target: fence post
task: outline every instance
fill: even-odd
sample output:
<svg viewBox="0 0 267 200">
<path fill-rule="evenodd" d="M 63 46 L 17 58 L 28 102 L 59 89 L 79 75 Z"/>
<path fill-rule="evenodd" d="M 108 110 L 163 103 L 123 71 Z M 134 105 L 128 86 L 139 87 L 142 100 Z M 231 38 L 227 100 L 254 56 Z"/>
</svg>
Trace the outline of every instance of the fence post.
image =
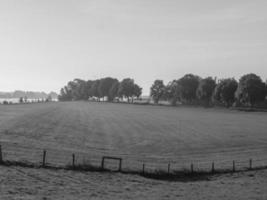
<svg viewBox="0 0 267 200">
<path fill-rule="evenodd" d="M 252 159 L 250 159 L 249 162 L 249 169 L 252 170 Z"/>
<path fill-rule="evenodd" d="M 191 173 L 195 173 L 194 172 L 193 162 L 191 165 Z"/>
<path fill-rule="evenodd" d="M 215 171 L 215 165 L 213 161 L 212 163 L 212 170 L 211 170 L 213 174 Z"/>
<path fill-rule="evenodd" d="M 104 159 L 106 158 L 102 157 L 101 167 L 103 171 L 104 168 Z"/>
<path fill-rule="evenodd" d="M 75 168 L 75 154 L 72 154 L 72 167 Z"/>
<path fill-rule="evenodd" d="M 43 161 L 42 166 L 45 167 L 46 163 L 46 150 L 44 150 L 43 153 Z"/>
<path fill-rule="evenodd" d="M 0 144 L 0 164 L 3 163 L 2 150 L 2 146 Z"/>
<path fill-rule="evenodd" d="M 168 176 L 170 173 L 170 162 L 168 165 Z"/>
<path fill-rule="evenodd" d="M 145 164 L 143 163 L 142 173 L 145 174 Z"/>
<path fill-rule="evenodd" d="M 233 172 L 235 172 L 235 161 L 233 159 Z"/>
<path fill-rule="evenodd" d="M 120 159 L 119 166 L 119 172 L 123 171 L 122 170 L 122 159 Z"/>
</svg>

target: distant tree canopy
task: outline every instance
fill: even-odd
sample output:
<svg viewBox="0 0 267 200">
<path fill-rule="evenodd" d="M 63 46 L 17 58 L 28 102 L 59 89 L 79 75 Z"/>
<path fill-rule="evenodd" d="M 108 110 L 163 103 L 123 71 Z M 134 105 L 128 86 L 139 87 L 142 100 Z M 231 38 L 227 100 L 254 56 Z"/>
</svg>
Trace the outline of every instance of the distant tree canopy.
<svg viewBox="0 0 267 200">
<path fill-rule="evenodd" d="M 124 79 L 120 82 L 117 79 L 109 77 L 100 79 L 84 81 L 80 79 L 75 79 L 71 81 L 65 86 L 60 90 L 59 100 L 62 101 L 88 100 L 90 98 L 95 98 L 99 101 L 105 98 L 109 101 L 113 101 L 116 98 L 127 98 L 129 102 L 131 98 L 139 97 L 142 93 L 142 88 L 136 84 L 135 84 L 133 79 L 128 78 Z"/>
<path fill-rule="evenodd" d="M 120 97 L 124 97 L 128 99 L 128 103 L 129 102 L 131 97 L 132 99 L 135 97 L 139 98 L 142 93 L 142 88 L 135 84 L 133 79 L 127 78 L 125 79 L 123 79 L 119 85 L 118 90 L 118 94 Z"/>
<path fill-rule="evenodd" d="M 171 104 L 171 105 L 175 106 L 178 100 L 180 100 L 181 92 L 181 87 L 179 83 L 180 82 L 176 80 L 172 80 L 174 81 L 169 82 L 165 88 L 164 97 L 164 99 L 168 100 Z"/>
<path fill-rule="evenodd" d="M 266 97 L 267 93 L 267 81 L 265 84 L 260 77 L 254 74 L 246 74 L 240 78 L 239 82 L 232 78 L 222 79 L 217 82 L 212 77 L 202 78 L 196 75 L 191 74 L 187 74 L 182 77 L 169 82 L 166 86 L 162 80 L 155 80 L 150 88 L 150 95 L 156 105 L 162 100 L 170 102 L 171 105 L 182 104 L 188 104 L 205 105 L 209 106 L 213 104 L 222 105 L 229 107 L 233 105 L 238 106 L 261 106 L 267 105 L 267 101 Z M 142 93 L 142 88 L 135 83 L 134 79 L 126 78 L 120 81 L 115 78 L 109 77 L 93 80 L 73 79 L 73 81 L 69 81 L 60 91 L 58 98 L 61 101 L 69 101 L 94 99 L 98 101 L 102 100 L 113 101 L 119 101 L 124 98 L 129 102 L 135 98 L 139 98 Z"/>
<path fill-rule="evenodd" d="M 208 78 L 202 79 L 200 80 L 196 93 L 197 94 L 197 98 L 202 101 L 205 105 L 209 106 L 211 102 L 212 98 L 212 96 L 215 86 L 216 88 L 216 84 L 215 80 L 210 77 L 206 77 Z"/>
<path fill-rule="evenodd" d="M 238 101 L 239 101 L 244 104 L 249 104 L 252 108 L 255 104 L 256 103 L 264 100 L 266 96 L 266 86 L 265 84 L 260 77 L 254 74 L 248 74 L 243 76 L 242 76 L 239 81 L 238 87 L 235 94 Z"/>
<path fill-rule="evenodd" d="M 49 97 L 50 96 L 53 98 L 51 99 L 56 99 L 58 98 L 58 94 L 54 92 L 47 93 L 43 92 L 25 91 L 15 90 L 17 91 L 11 92 L 0 92 L 0 98 L 7 99 L 12 99 L 10 98 L 18 99 L 22 98 L 24 102 L 24 97 L 28 97 L 26 98 L 33 100 L 41 99 L 45 99 Z"/>
<path fill-rule="evenodd" d="M 200 77 L 192 74 L 186 74 L 186 75 L 178 80 L 178 84 L 180 85 L 181 92 L 180 90 L 180 97 L 183 102 L 188 103 L 193 103 L 193 101 L 197 99 L 196 92 L 199 85 L 200 79 Z"/>
<path fill-rule="evenodd" d="M 235 92 L 238 86 L 238 82 L 235 79 L 231 78 L 227 78 L 229 79 L 225 79 L 219 80 L 219 82 L 216 87 L 214 91 L 213 97 L 214 99 L 215 100 L 224 104 L 225 104 L 226 107 L 229 107 L 234 103 L 235 99 Z"/>
<path fill-rule="evenodd" d="M 110 92 L 113 85 L 114 84 L 118 83 L 118 80 L 113 78 L 108 77 L 106 78 L 100 79 L 98 87 L 97 86 L 98 93 L 100 97 L 100 98 L 107 97 L 108 99 L 108 101 L 112 101 L 113 99 L 112 97 L 116 96 L 116 94 L 111 94 L 111 92 Z"/>
<path fill-rule="evenodd" d="M 112 101 L 117 97 L 119 97 L 119 92 L 118 94 L 120 83 L 119 81 L 115 81 L 111 86 L 110 90 L 109 91 L 109 97 L 110 101 Z"/>
<path fill-rule="evenodd" d="M 162 80 L 155 80 L 153 84 L 150 89 L 150 95 L 153 99 L 156 104 L 158 104 L 159 100 L 163 98 L 164 96 L 165 90 L 165 86 Z"/>
<path fill-rule="evenodd" d="M 216 83 L 216 79 L 209 77 L 203 79 L 196 75 L 190 74 L 186 74 L 181 78 L 170 82 L 165 86 L 162 80 L 155 80 L 150 89 L 150 95 L 156 104 L 161 100 L 165 100 L 169 101 L 171 105 L 176 105 L 178 102 L 182 104 L 199 104 L 210 105 L 220 103 L 220 105 L 224 104 L 227 108 L 228 107 L 232 106 L 234 102 L 236 105 L 247 106 L 253 106 L 257 103 L 260 103 L 266 100 L 267 90 L 267 80 L 265 84 L 258 75 L 253 74 L 249 74 L 245 75 L 240 78 L 239 82 L 232 78 L 222 79 Z"/>
</svg>

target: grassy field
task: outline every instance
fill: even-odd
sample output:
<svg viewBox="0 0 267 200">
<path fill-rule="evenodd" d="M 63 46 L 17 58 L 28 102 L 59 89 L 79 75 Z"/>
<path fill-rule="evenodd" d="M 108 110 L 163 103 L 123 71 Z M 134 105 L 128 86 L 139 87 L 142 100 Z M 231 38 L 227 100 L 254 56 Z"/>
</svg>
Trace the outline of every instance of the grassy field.
<svg viewBox="0 0 267 200">
<path fill-rule="evenodd" d="M 74 172 L 61 170 L 31 169 L 16 167 L 6 167 L 0 166 L 0 200 L 34 200 L 38 199 L 43 200 L 71 200 L 75 199 L 84 200 L 92 199 L 103 200 L 123 200 L 127 199 L 132 200 L 166 200 L 170 199 L 189 200 L 197 200 L 201 199 L 210 200 L 227 200 L 231 199 L 238 200 L 266 200 L 267 196 L 266 186 L 267 184 L 267 171 L 258 171 L 237 173 L 232 175 L 214 176 L 208 180 L 192 182 L 170 182 L 153 180 L 134 175 L 114 174 L 110 173 Z"/>
<path fill-rule="evenodd" d="M 63 158 L 62 162 L 66 164 L 66 159 L 71 160 L 71 153 L 89 157 L 90 163 L 94 157 L 99 165 L 102 155 L 110 155 L 123 157 L 123 167 L 134 166 L 141 168 L 142 162 L 157 168 L 161 166 L 166 169 L 166 164 L 172 160 L 172 170 L 179 166 L 189 166 L 190 162 L 209 163 L 214 160 L 217 168 L 224 163 L 226 167 L 231 167 L 231 160 L 247 160 L 252 157 L 254 162 L 267 159 L 267 135 L 266 130 L 267 114 L 258 112 L 242 112 L 223 109 L 212 109 L 180 107 L 146 106 L 119 104 L 78 102 L 33 104 L 19 105 L 0 105 L 0 140 L 2 147 L 4 159 L 20 159 L 30 161 L 34 158 L 40 161 L 42 156 L 42 149 L 48 149 L 48 162 L 55 162 Z M 233 174 L 215 175 L 199 181 L 172 182 L 147 179 L 140 176 L 114 173 L 82 172 L 42 169 L 34 169 L 12 166 L 0 166 L 0 199 L 6 200 L 17 199 L 145 199 L 242 199 L 266 199 L 267 170 L 242 172 Z"/>
<path fill-rule="evenodd" d="M 242 112 L 223 109 L 213 109 L 181 107 L 148 106 L 121 104 L 82 102 L 67 102 L 63 103 L 55 103 L 0 106 L 1 143 L 12 143 L 16 145 L 44 149 L 54 149 L 58 151 L 82 152 L 87 153 L 93 158 L 100 159 L 103 155 L 118 156 L 124 159 L 124 167 L 128 163 L 135 163 L 130 165 L 137 166 L 144 161 L 148 165 L 165 168 L 168 162 L 181 166 L 188 166 L 192 162 L 201 164 L 202 163 L 220 162 L 220 165 L 230 166 L 233 159 L 243 162 L 251 158 L 259 161 L 267 158 L 267 114 L 258 112 Z"/>
</svg>

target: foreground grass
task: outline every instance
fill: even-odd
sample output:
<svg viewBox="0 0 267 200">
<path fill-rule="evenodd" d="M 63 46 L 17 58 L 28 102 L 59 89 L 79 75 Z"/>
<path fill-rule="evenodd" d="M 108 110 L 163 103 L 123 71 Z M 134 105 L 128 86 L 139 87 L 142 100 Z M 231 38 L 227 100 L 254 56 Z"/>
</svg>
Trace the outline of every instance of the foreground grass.
<svg viewBox="0 0 267 200">
<path fill-rule="evenodd" d="M 267 170 L 243 172 L 232 174 L 227 174 L 215 176 L 205 180 L 190 182 L 169 182 L 143 178 L 139 176 L 116 173 L 80 172 L 79 173 L 67 170 L 61 170 L 33 169 L 16 166 L 0 166 L 0 180 L 1 184 L 0 191 L 0 200 L 21 199 L 52 199 L 65 200 L 78 199 L 82 200 L 89 199 L 132 199 L 136 200 L 141 199 L 161 200 L 170 199 L 203 199 L 210 200 L 219 199 L 223 200 L 234 199 L 238 200 L 263 199 L 267 198 L 266 186 L 267 186 Z"/>
</svg>

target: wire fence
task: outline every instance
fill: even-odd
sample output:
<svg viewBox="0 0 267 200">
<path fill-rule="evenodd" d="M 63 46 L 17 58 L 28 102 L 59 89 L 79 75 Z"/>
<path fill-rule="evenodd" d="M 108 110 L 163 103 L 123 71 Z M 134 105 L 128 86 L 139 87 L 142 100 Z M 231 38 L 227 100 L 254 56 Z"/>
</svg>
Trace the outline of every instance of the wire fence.
<svg viewBox="0 0 267 200">
<path fill-rule="evenodd" d="M 228 160 L 219 158 L 215 161 L 199 160 L 194 162 L 182 160 L 180 161 L 164 161 L 155 159 L 147 160 L 145 161 L 133 156 L 121 157 L 115 157 L 115 159 L 106 159 L 103 165 L 103 159 L 106 155 L 99 155 L 91 154 L 85 151 L 74 151 L 65 149 L 47 148 L 46 149 L 8 142 L 0 142 L 0 162 L 10 161 L 24 163 L 32 163 L 38 166 L 45 166 L 65 168 L 67 166 L 94 166 L 100 169 L 104 167 L 109 170 L 117 170 L 119 165 L 121 165 L 119 171 L 143 172 L 150 173 L 156 172 L 173 173 L 180 171 L 197 172 L 241 171 L 267 167 L 267 157 L 250 157 L 238 159 L 239 158 Z M 121 159 L 121 163 L 117 162 L 117 158 Z"/>
</svg>

